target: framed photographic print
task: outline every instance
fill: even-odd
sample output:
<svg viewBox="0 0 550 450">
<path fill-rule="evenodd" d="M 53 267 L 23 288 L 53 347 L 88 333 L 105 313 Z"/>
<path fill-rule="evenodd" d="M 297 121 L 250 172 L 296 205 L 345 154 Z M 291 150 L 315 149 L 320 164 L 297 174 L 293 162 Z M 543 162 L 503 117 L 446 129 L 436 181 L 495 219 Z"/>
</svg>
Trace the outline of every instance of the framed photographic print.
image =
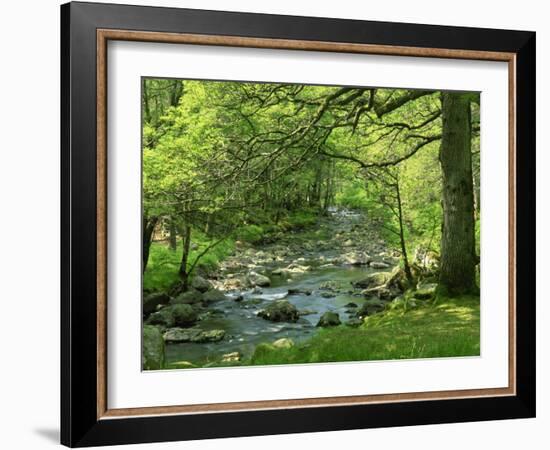
<svg viewBox="0 0 550 450">
<path fill-rule="evenodd" d="M 62 444 L 84 446 L 531 417 L 535 415 L 535 35 L 529 32 L 85 3 L 61 6 L 62 101 L 62 318 Z"/>
</svg>

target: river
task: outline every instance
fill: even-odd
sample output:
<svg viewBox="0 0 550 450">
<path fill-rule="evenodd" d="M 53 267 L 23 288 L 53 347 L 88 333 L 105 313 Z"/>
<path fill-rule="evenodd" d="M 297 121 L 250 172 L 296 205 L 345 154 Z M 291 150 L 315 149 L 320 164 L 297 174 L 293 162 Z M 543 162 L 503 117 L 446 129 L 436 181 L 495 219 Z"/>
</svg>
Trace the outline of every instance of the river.
<svg viewBox="0 0 550 450">
<path fill-rule="evenodd" d="M 318 330 L 316 326 L 322 314 L 328 311 L 337 312 L 343 323 L 353 318 L 365 299 L 351 284 L 373 272 L 388 269 L 381 267 L 374 269 L 364 264 L 359 264 L 353 259 L 367 254 L 388 267 L 396 261 L 387 252 L 383 243 L 373 231 L 365 228 L 366 218 L 361 214 L 345 210 L 333 210 L 328 217 L 320 219 L 315 230 L 291 233 L 280 242 L 241 250 L 221 268 L 222 280 L 218 282 L 218 286 L 226 289 L 226 298 L 211 305 L 195 328 L 203 330 L 225 330 L 225 338 L 219 342 L 170 344 L 166 346 L 166 363 L 186 361 L 199 366 L 203 366 L 220 361 L 223 355 L 238 351 L 243 359 L 250 357 L 258 343 L 270 343 L 281 338 L 290 338 L 297 343 L 305 340 Z M 257 316 L 258 312 L 274 301 L 283 298 L 294 305 L 302 314 L 296 323 L 271 322 Z M 271 283 L 269 287 L 227 290 L 226 282 L 252 270 L 270 277 Z M 298 273 L 275 275 L 278 270 L 291 265 L 308 270 Z"/>
</svg>

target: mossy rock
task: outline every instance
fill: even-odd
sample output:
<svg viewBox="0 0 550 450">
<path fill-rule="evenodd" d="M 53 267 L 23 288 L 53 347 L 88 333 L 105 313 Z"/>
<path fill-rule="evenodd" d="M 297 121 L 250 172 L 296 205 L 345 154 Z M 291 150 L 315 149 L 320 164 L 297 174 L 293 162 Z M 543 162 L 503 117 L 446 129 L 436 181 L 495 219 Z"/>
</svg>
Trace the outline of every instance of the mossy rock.
<svg viewBox="0 0 550 450">
<path fill-rule="evenodd" d="M 157 292 L 148 294 L 143 297 L 143 315 L 147 316 L 156 311 L 158 306 L 163 306 L 168 304 L 171 299 L 169 295 L 165 293 L 161 292 Z"/>
<path fill-rule="evenodd" d="M 271 285 L 271 281 L 267 276 L 251 271 L 248 275 L 248 281 L 251 285 L 255 286 L 266 287 Z"/>
<path fill-rule="evenodd" d="M 143 328 L 142 353 L 142 364 L 143 370 L 158 370 L 164 368 L 165 356 L 165 344 L 160 330 L 156 326 L 145 325 Z"/>
<path fill-rule="evenodd" d="M 225 337 L 225 330 L 204 330 L 194 329 L 172 328 L 164 332 L 163 338 L 166 343 L 180 343 L 189 342 L 196 343 L 217 342 L 221 340 Z"/>
<path fill-rule="evenodd" d="M 199 290 L 195 289 L 191 289 L 187 291 L 180 294 L 176 297 L 170 301 L 170 304 L 193 304 L 200 303 L 203 299 L 203 294 Z"/>
<path fill-rule="evenodd" d="M 320 317 L 318 324 L 317 322 L 317 327 L 328 327 L 337 326 L 341 324 L 341 322 L 338 313 L 332 312 L 326 312 Z"/>
<path fill-rule="evenodd" d="M 170 306 L 174 319 L 175 325 L 182 326 L 186 326 L 194 324 L 198 319 L 198 315 L 196 311 L 190 305 L 182 304 Z"/>
<path fill-rule="evenodd" d="M 165 307 L 157 311 L 150 315 L 146 322 L 149 325 L 157 325 L 169 328 L 175 326 L 175 321 L 174 316 L 172 312 L 171 307 Z"/>
<path fill-rule="evenodd" d="M 281 301 L 276 301 L 267 306 L 266 308 L 258 312 L 258 316 L 266 320 L 274 322 L 297 322 L 299 318 L 299 313 L 296 307 L 287 301 L 283 300 L 279 300 Z"/>
<path fill-rule="evenodd" d="M 356 314 L 357 318 L 361 318 L 375 314 L 384 310 L 386 303 L 374 298 L 367 300 L 361 305 Z"/>
<path fill-rule="evenodd" d="M 147 321 L 147 324 L 152 325 L 159 325 L 168 328 L 176 326 L 188 326 L 194 324 L 198 319 L 198 314 L 193 308 L 193 307 L 187 304 L 176 304 L 165 307 L 150 315 Z"/>
<path fill-rule="evenodd" d="M 207 280 L 199 275 L 195 275 L 191 283 L 191 287 L 196 290 L 203 293 L 211 289 L 212 289 L 212 284 Z"/>
<path fill-rule="evenodd" d="M 199 343 L 216 342 L 223 340 L 225 336 L 225 330 L 206 330 L 208 331 L 203 331 L 191 339 L 191 342 Z"/>
<path fill-rule="evenodd" d="M 215 289 L 211 289 L 203 294 L 202 297 L 202 301 L 205 303 L 212 303 L 218 301 L 220 301 L 226 299 L 226 297 L 223 291 Z"/>
</svg>

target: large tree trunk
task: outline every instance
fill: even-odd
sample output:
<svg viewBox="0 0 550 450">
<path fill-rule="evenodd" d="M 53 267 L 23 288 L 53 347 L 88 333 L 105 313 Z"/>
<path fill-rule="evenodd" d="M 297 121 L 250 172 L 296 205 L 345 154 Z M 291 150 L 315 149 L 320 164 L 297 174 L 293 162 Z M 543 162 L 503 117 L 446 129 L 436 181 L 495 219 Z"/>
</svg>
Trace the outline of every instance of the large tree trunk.
<svg viewBox="0 0 550 450">
<path fill-rule="evenodd" d="M 158 221 L 158 217 L 148 217 L 143 214 L 143 240 L 142 263 L 142 271 L 145 272 L 148 262 L 153 233 L 156 225 Z"/>
<path fill-rule="evenodd" d="M 443 183 L 443 222 L 441 248 L 440 284 L 449 294 L 454 295 L 475 291 L 475 266 L 476 262 L 475 253 L 474 208 L 471 154 L 471 137 L 470 104 L 469 100 L 465 95 L 457 93 L 441 93 L 443 130 L 439 158 L 441 163 Z"/>
</svg>

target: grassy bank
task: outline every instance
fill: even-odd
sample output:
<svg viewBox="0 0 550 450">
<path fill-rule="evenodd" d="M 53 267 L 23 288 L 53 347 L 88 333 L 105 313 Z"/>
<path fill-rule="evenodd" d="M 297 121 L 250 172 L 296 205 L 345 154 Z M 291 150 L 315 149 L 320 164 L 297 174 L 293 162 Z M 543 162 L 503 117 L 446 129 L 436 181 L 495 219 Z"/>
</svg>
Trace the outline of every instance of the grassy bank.
<svg viewBox="0 0 550 450">
<path fill-rule="evenodd" d="M 479 297 L 460 297 L 455 299 L 439 298 L 437 302 L 423 305 L 412 309 L 398 307 L 366 318 L 363 325 L 356 329 L 344 325 L 329 329 L 323 329 L 307 342 L 287 349 L 278 349 L 268 344 L 258 345 L 249 364 L 256 365 L 381 360 L 480 355 L 480 330 Z"/>
<path fill-rule="evenodd" d="M 165 242 L 153 242 L 151 245 L 148 264 L 143 279 L 143 289 L 153 291 L 166 291 L 172 286 L 179 281 L 178 272 L 182 256 L 183 248 L 180 240 L 178 240 L 176 250 L 171 250 Z M 235 240 L 228 238 L 214 247 L 205 255 L 200 260 L 197 266 L 198 270 L 208 270 L 215 269 L 218 263 L 232 253 L 235 247 Z M 202 250 L 217 239 L 211 238 L 197 231 L 193 235 L 192 241 L 195 249 L 191 250 L 189 261 L 193 261 Z"/>
</svg>

